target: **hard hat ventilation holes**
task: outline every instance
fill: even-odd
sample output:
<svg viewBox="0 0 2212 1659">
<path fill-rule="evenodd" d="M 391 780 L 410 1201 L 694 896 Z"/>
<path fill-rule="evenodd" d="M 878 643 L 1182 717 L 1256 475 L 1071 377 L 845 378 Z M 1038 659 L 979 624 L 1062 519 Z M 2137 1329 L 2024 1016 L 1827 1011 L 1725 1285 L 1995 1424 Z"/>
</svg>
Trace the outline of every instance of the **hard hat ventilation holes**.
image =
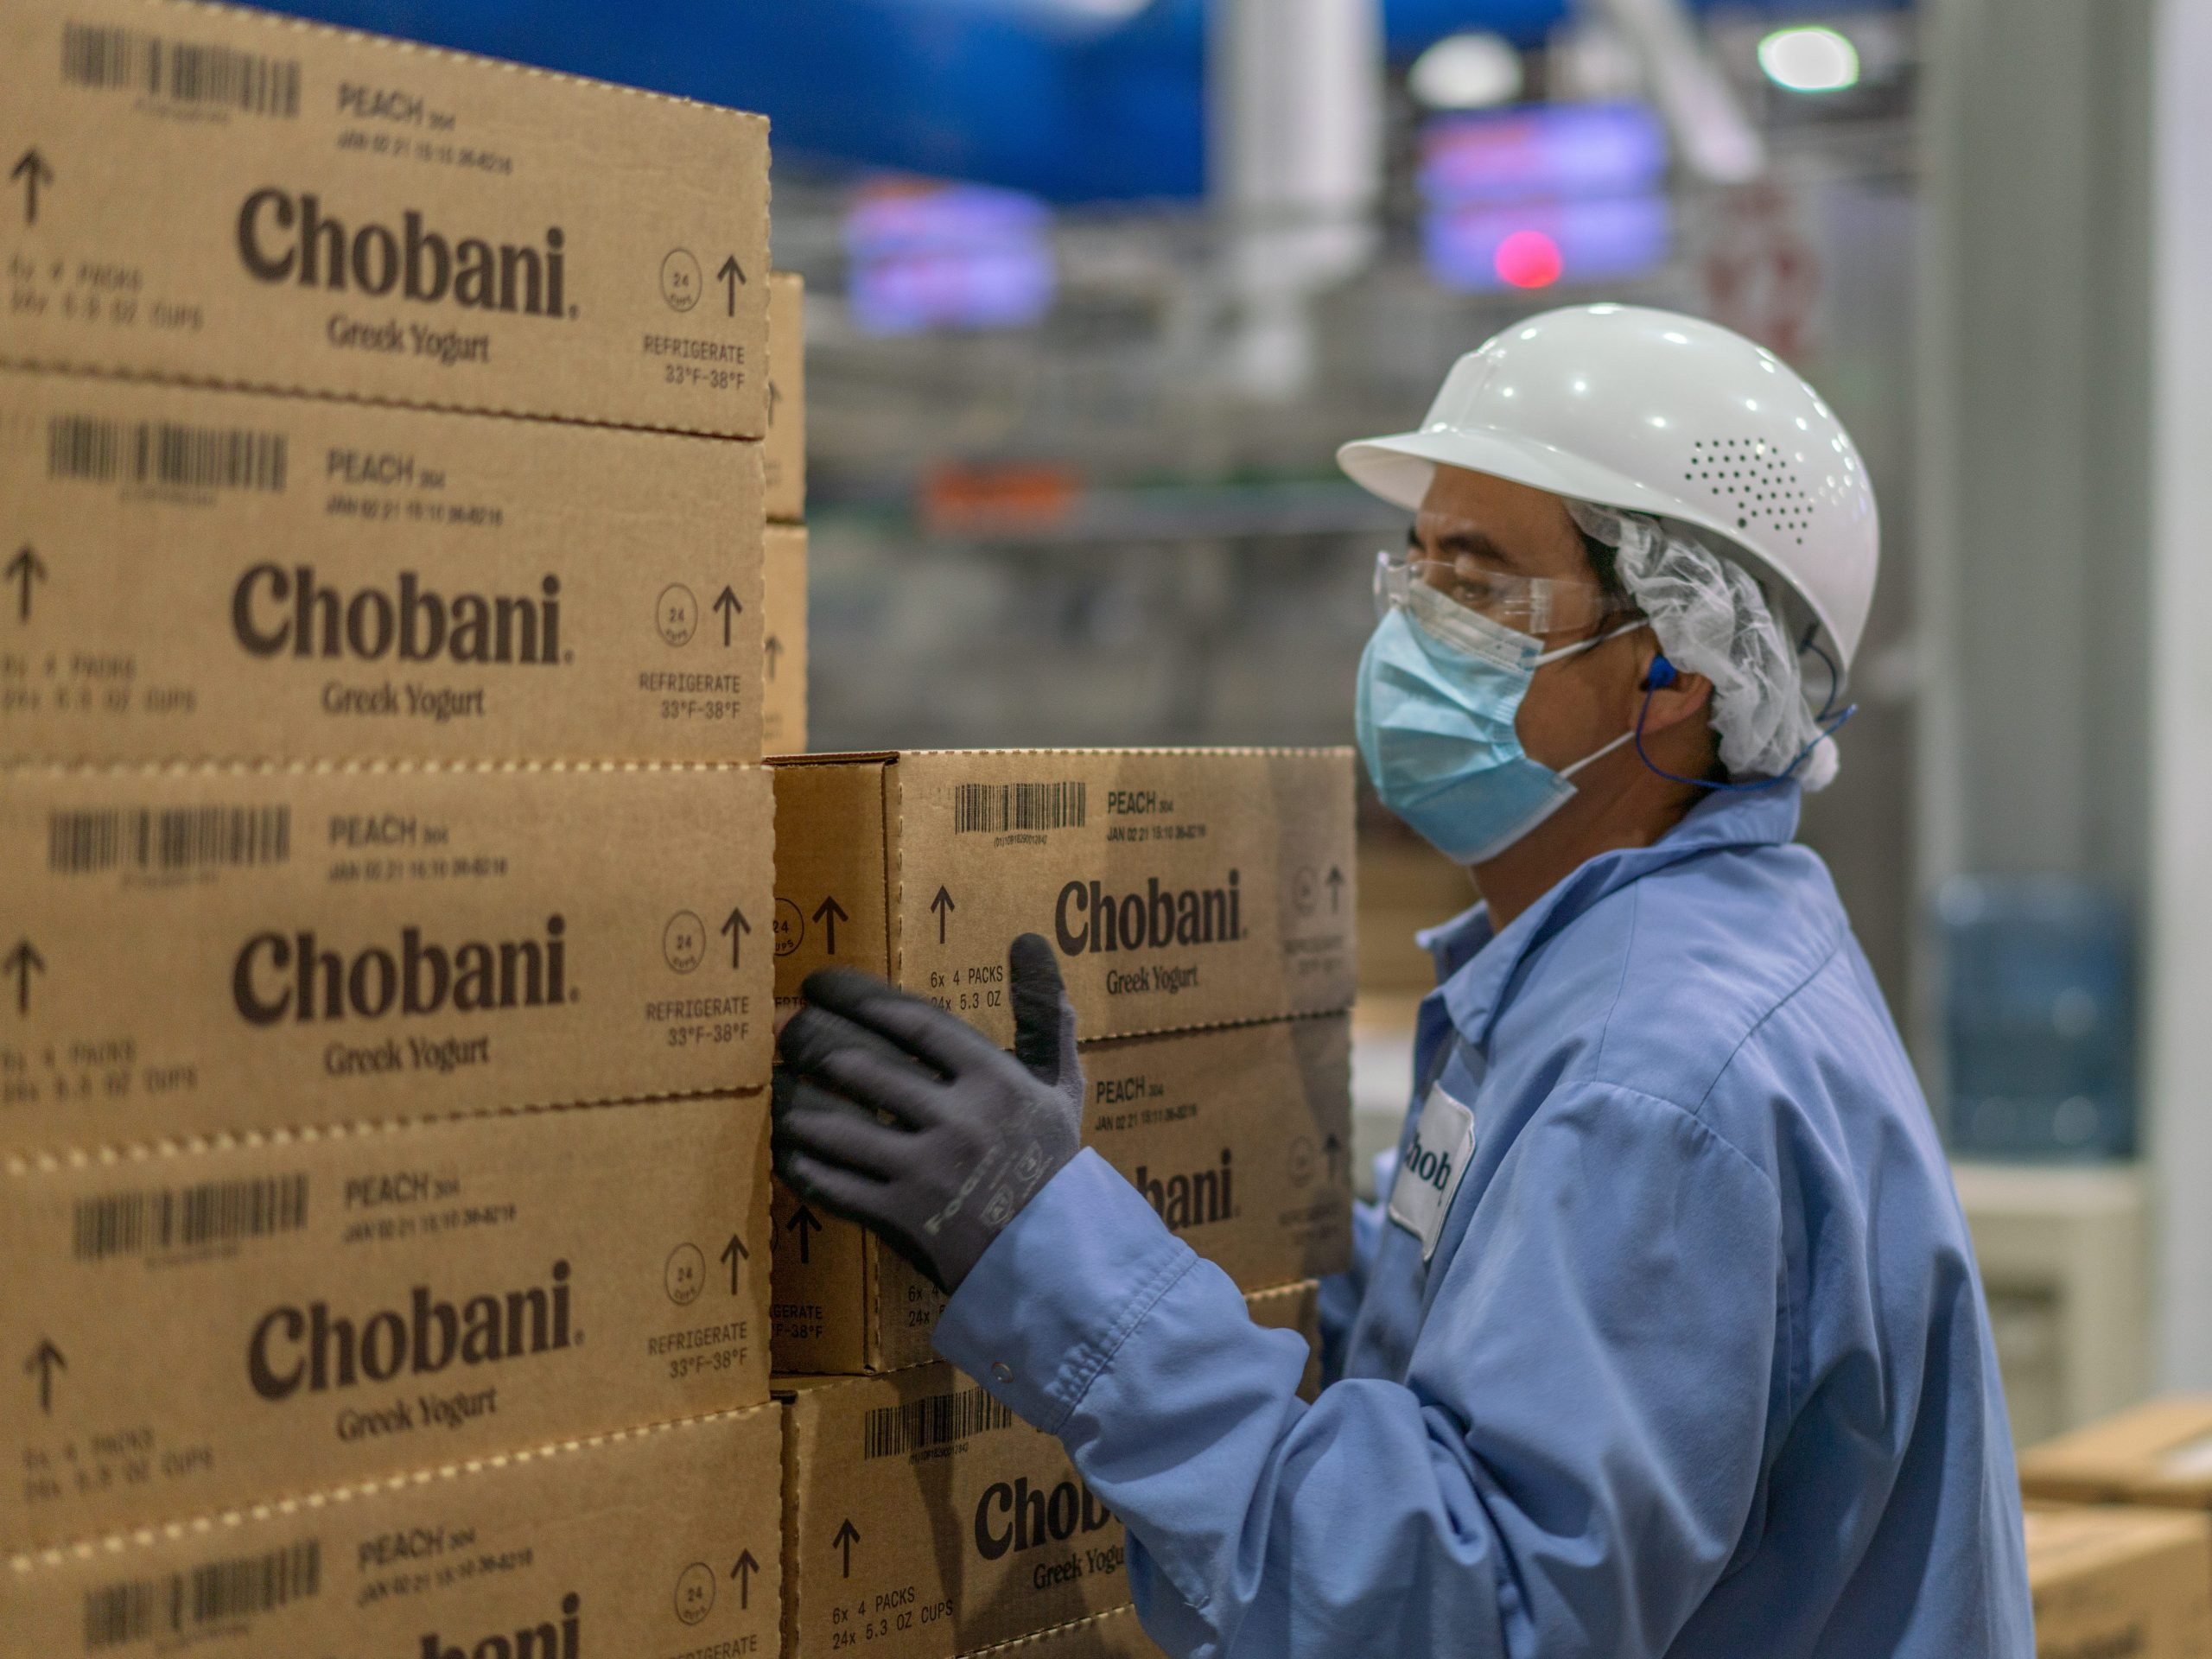
<svg viewBox="0 0 2212 1659">
<path fill-rule="evenodd" d="M 1737 529 L 1749 529 L 1753 519 L 1764 518 L 1773 530 L 1790 532 L 1801 546 L 1813 506 L 1812 496 L 1798 481 L 1796 467 L 1777 442 L 1756 436 L 1694 440 L 1685 480 L 1707 485 L 1726 503 L 1725 511 L 1733 513 Z"/>
</svg>

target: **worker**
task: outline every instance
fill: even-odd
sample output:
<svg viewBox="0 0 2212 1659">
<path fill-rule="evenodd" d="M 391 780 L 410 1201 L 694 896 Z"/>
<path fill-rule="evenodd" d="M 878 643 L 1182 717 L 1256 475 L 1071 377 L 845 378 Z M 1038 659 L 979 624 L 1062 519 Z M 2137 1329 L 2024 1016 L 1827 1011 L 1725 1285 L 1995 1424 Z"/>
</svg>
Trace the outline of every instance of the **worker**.
<svg viewBox="0 0 2212 1659">
<path fill-rule="evenodd" d="M 1441 981 L 1420 1009 L 1412 1107 L 1347 1281 L 1329 1286 L 1331 1374 L 1312 1404 L 1299 1397 L 1306 1344 L 1252 1323 L 1233 1281 L 1170 1233 L 1141 1196 L 1080 1141 L 1078 1034 L 1046 942 L 1027 935 L 1010 955 L 1017 1042 L 1010 1056 L 950 1014 L 855 973 L 817 974 L 783 1039 L 775 1131 L 779 1170 L 806 1197 L 875 1228 L 950 1293 L 935 1345 L 1027 1421 L 1060 1437 L 1088 1487 L 1127 1523 L 1130 1583 L 1145 1629 L 1169 1654 L 1215 1656 L 1704 1656 L 2028 1659 L 2033 1649 L 2018 1490 L 1990 1327 L 1966 1227 L 1915 1075 L 1822 862 L 1793 842 L 1802 794 L 1835 776 L 1840 688 L 1868 616 L 1879 543 L 1875 496 L 1850 437 L 1815 391 L 1771 353 L 1713 324 L 1656 310 L 1602 304 L 1538 315 L 1458 360 L 1419 430 L 1346 445 L 1338 459 L 1356 481 L 1415 514 L 1408 549 L 1378 562 L 1378 621 L 1359 669 L 1356 730 L 1381 801 L 1472 874 L 1484 903 L 1427 936 Z"/>
</svg>

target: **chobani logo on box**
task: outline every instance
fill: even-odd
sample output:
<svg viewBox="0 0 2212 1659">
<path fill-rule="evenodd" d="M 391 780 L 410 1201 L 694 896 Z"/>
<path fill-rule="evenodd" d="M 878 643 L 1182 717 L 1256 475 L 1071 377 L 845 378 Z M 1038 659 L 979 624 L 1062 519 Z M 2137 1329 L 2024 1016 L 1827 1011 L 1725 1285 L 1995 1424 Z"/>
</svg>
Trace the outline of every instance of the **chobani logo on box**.
<svg viewBox="0 0 2212 1659">
<path fill-rule="evenodd" d="M 556 318 L 571 315 L 563 297 L 563 232 L 556 226 L 545 229 L 542 247 L 465 236 L 454 238 L 426 227 L 421 213 L 405 210 L 398 231 L 371 220 L 353 226 L 325 210 L 318 195 L 266 187 L 245 196 L 236 223 L 237 248 L 246 270 L 257 280 L 380 296 L 393 295 L 425 304 L 446 302 L 463 308 Z"/>
<path fill-rule="evenodd" d="M 402 570 L 391 588 L 372 585 L 348 591 L 321 582 L 314 566 L 262 563 L 247 569 L 232 588 L 231 615 L 234 636 L 247 652 L 257 658 L 385 658 L 417 662 L 442 658 L 469 664 L 556 664 L 561 662 L 559 579 L 549 573 L 541 580 L 539 597 L 459 592 L 443 594 L 423 585 L 416 571 Z"/>
<path fill-rule="evenodd" d="M 552 1263 L 550 1286 L 481 1294 L 454 1300 L 435 1296 L 429 1286 L 414 1286 L 407 1307 L 378 1309 L 358 1319 L 333 1313 L 328 1301 L 280 1306 L 264 1314 L 253 1327 L 245 1354 L 249 1381 L 257 1395 L 281 1402 L 303 1389 L 315 1393 L 389 1382 L 404 1372 L 419 1376 L 441 1373 L 455 1364 L 473 1367 L 567 1348 L 572 1344 L 568 1262 Z"/>
<path fill-rule="evenodd" d="M 426 939 L 420 927 L 403 927 L 396 949 L 374 944 L 350 954 L 323 947 L 315 931 L 257 933 L 241 948 L 234 962 L 232 989 L 238 1013 L 251 1024 L 267 1027 L 289 1019 L 299 1023 L 433 1014 L 447 1011 L 470 1013 L 562 1004 L 571 996 L 565 978 L 565 919 L 557 913 L 545 918 L 543 938 L 442 944 Z"/>
<path fill-rule="evenodd" d="M 1065 1541 L 1074 1536 L 1097 1531 L 1113 1522 L 1113 1513 L 1079 1480 L 1070 1478 L 1052 1486 L 1033 1485 L 1026 1475 L 1013 1481 L 995 1483 L 983 1492 L 973 1516 L 973 1537 L 977 1552 L 986 1560 L 998 1560 L 1009 1554 Z M 1118 1550 L 1110 1565 L 1121 1566 Z"/>
<path fill-rule="evenodd" d="M 1077 880 L 1066 883 L 1058 896 L 1053 918 L 1060 951 L 1068 956 L 1242 940 L 1239 871 L 1231 868 L 1223 886 L 1205 888 L 1165 889 L 1157 877 L 1148 878 L 1146 890 L 1119 894 L 1106 892 L 1100 882 Z"/>
</svg>

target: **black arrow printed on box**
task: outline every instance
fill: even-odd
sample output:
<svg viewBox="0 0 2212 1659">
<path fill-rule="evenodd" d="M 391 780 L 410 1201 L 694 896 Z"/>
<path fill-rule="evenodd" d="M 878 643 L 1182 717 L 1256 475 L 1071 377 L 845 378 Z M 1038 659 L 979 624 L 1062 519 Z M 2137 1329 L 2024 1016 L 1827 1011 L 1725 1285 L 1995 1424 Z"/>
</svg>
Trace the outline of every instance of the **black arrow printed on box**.
<svg viewBox="0 0 2212 1659">
<path fill-rule="evenodd" d="M 714 601 L 714 607 L 722 617 L 724 644 L 727 648 L 732 644 L 732 627 L 734 618 L 742 611 L 742 605 L 731 587 L 726 585 Z"/>
<path fill-rule="evenodd" d="M 849 1579 L 852 1546 L 860 1541 L 860 1535 L 848 1516 L 833 1540 L 833 1544 L 841 1547 L 843 1552 L 843 1577 Z"/>
<path fill-rule="evenodd" d="M 850 919 L 833 895 L 827 895 L 812 915 L 811 919 L 824 925 L 826 936 L 825 952 L 830 955 L 836 955 L 836 922 Z"/>
<path fill-rule="evenodd" d="M 19 1014 L 28 1016 L 31 977 L 34 972 L 43 973 L 46 969 L 45 962 L 28 938 L 24 937 L 0 964 L 0 973 L 13 974 L 17 979 L 17 1001 Z"/>
<path fill-rule="evenodd" d="M 941 884 L 930 906 L 931 912 L 937 914 L 939 924 L 939 945 L 946 944 L 946 929 L 949 914 L 957 907 L 946 887 Z"/>
<path fill-rule="evenodd" d="M 810 1232 L 821 1230 L 822 1224 L 807 1205 L 801 1204 L 790 1221 L 785 1224 L 786 1230 L 797 1232 L 798 1236 L 801 1266 L 808 1265 L 810 1261 Z"/>
<path fill-rule="evenodd" d="M 772 633 L 764 639 L 764 652 L 766 658 L 766 677 L 772 682 L 775 679 L 778 661 L 784 649 L 782 643 L 778 636 Z"/>
<path fill-rule="evenodd" d="M 39 1345 L 33 1352 L 24 1366 L 25 1374 L 35 1372 L 38 1376 L 41 1410 L 45 1414 L 51 1415 L 52 1379 L 54 1370 L 67 1370 L 67 1367 L 64 1356 L 48 1338 L 42 1338 Z"/>
<path fill-rule="evenodd" d="M 731 1569 L 729 1576 L 739 1580 L 741 1586 L 741 1611 L 746 1611 L 749 1605 L 749 1590 L 752 1573 L 759 1570 L 759 1564 L 751 1551 L 747 1549 L 741 1553 Z"/>
<path fill-rule="evenodd" d="M 5 567 L 4 576 L 19 583 L 19 621 L 27 623 L 31 616 L 33 582 L 47 580 L 48 569 L 31 546 L 26 543 Z"/>
<path fill-rule="evenodd" d="M 25 187 L 25 224 L 35 224 L 37 217 L 38 191 L 41 183 L 50 185 L 54 181 L 55 175 L 35 146 L 26 149 L 10 172 L 10 180 L 21 180 Z"/>
<path fill-rule="evenodd" d="M 749 1254 L 739 1236 L 734 1233 L 718 1259 L 729 1266 L 731 1294 L 735 1295 L 739 1291 L 739 1265 L 741 1260 L 749 1259 Z"/>
<path fill-rule="evenodd" d="M 1339 868 L 1332 865 L 1325 880 L 1332 894 L 1332 912 L 1336 914 L 1338 911 L 1342 886 L 1344 879 Z"/>
<path fill-rule="evenodd" d="M 734 970 L 741 966 L 741 938 L 752 931 L 741 909 L 734 906 L 719 931 L 732 939 L 732 966 Z"/>
<path fill-rule="evenodd" d="M 728 315 L 734 317 L 735 296 L 738 285 L 747 281 L 744 271 L 733 253 L 728 257 L 716 273 L 717 277 L 725 283 L 728 299 Z"/>
</svg>

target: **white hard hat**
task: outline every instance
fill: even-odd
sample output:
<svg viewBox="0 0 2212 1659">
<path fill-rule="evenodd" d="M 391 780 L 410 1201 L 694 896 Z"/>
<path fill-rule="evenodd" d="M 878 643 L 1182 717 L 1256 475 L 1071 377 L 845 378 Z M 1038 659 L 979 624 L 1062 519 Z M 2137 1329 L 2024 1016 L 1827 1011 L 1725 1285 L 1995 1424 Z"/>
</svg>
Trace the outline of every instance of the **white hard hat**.
<svg viewBox="0 0 2212 1659">
<path fill-rule="evenodd" d="M 1344 444 L 1337 456 L 1344 472 L 1372 493 L 1417 511 L 1438 463 L 1494 475 L 1567 497 L 1649 514 L 1701 531 L 1761 578 L 1778 580 L 1820 626 L 1838 663 L 1847 671 L 1866 620 L 1878 564 L 1878 513 L 1871 481 L 1849 435 L 1812 387 L 1772 353 L 1715 324 L 1675 313 L 1612 303 L 1546 311 L 1506 330 L 1456 361 L 1419 430 Z"/>
</svg>

